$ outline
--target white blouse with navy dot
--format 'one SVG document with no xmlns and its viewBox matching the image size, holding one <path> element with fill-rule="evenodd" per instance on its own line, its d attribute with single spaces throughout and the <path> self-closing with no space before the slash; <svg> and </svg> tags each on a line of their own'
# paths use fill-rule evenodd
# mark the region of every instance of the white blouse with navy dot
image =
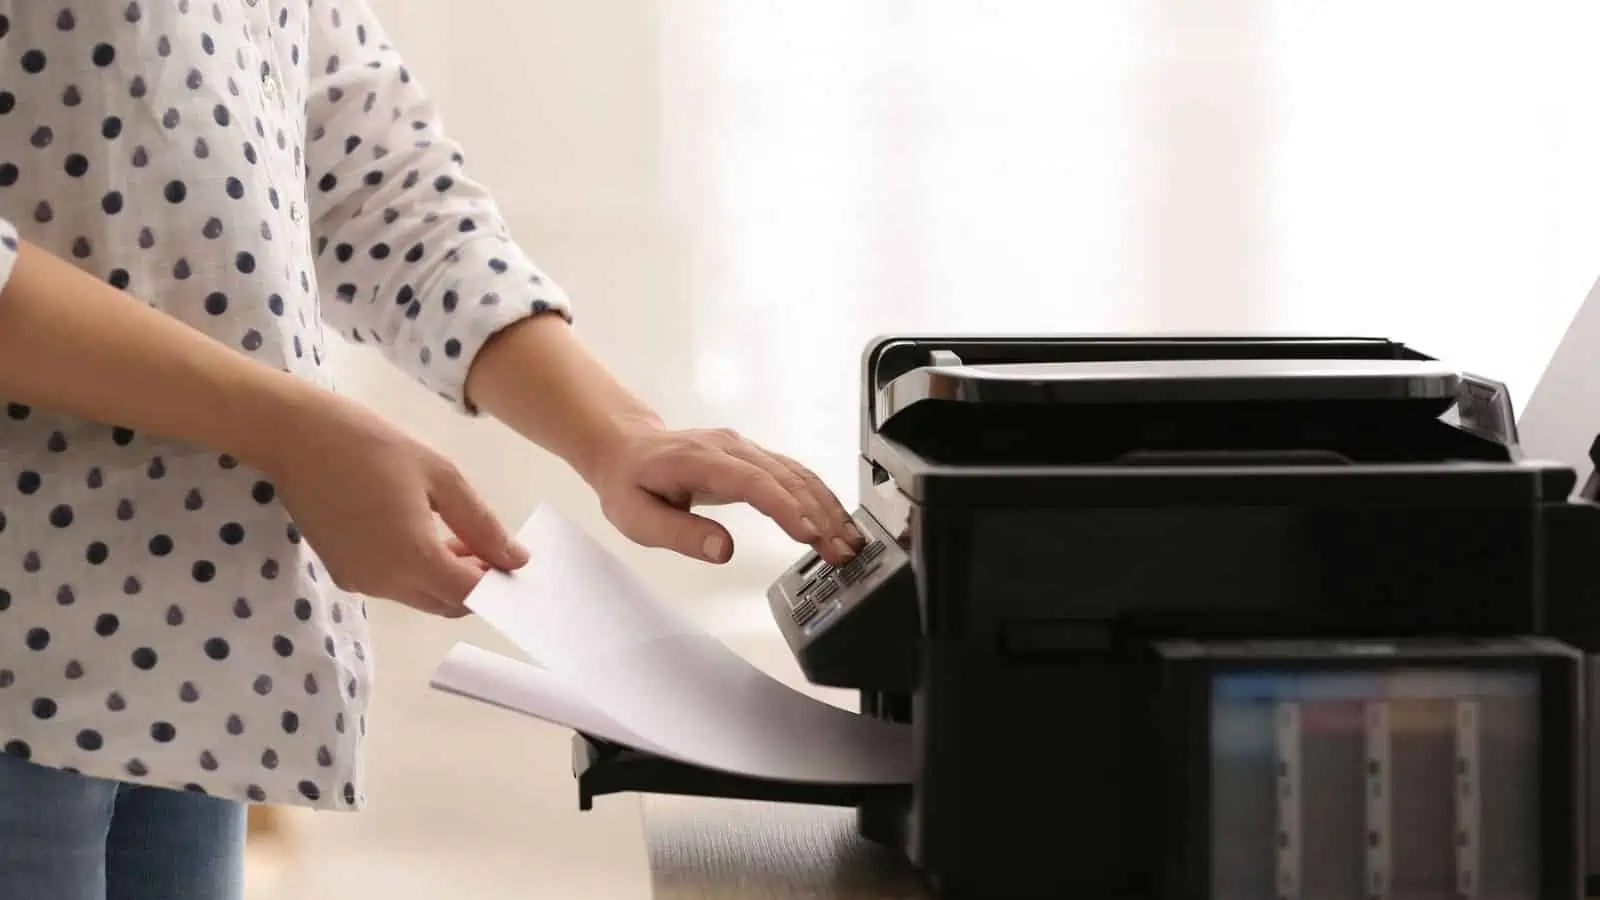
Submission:
<svg viewBox="0 0 1600 900">
<path fill-rule="evenodd" d="M 361 0 L 0 0 L 0 289 L 14 269 L 19 238 L 34 243 L 259 362 L 326 384 L 324 326 L 376 350 L 470 415 L 462 389 L 469 363 L 490 335 L 518 320 L 547 312 L 567 316 L 567 301 L 514 244 L 490 195 L 463 174 L 460 149 L 443 134 L 431 104 Z M 334 590 L 265 477 L 228 457 L 119 427 L 64 416 L 0 399 L 0 753 L 94 776 L 257 802 L 346 810 L 363 805 L 361 758 L 372 661 L 363 602 Z"/>
</svg>

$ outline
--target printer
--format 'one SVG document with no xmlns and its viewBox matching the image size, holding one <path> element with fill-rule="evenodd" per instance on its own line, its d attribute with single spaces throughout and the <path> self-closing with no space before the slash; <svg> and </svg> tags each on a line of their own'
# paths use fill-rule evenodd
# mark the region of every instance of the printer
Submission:
<svg viewBox="0 0 1600 900">
<path fill-rule="evenodd" d="M 1569 466 L 1524 455 L 1507 389 L 1388 339 L 1327 337 L 907 337 L 876 338 L 863 353 L 857 524 L 870 543 L 852 562 L 836 569 L 808 552 L 769 587 L 771 614 L 810 681 L 859 692 L 859 714 L 910 724 L 915 770 L 910 784 L 878 786 L 796 784 L 732 777 L 580 734 L 573 746 L 581 807 L 616 792 L 677 793 L 854 807 L 860 833 L 904 856 L 939 897 L 1001 900 L 1071 896 L 1152 900 L 1354 900 L 1582 898 L 1600 855 L 1585 844 L 1600 832 L 1586 777 L 1600 740 L 1588 734 L 1586 663 L 1600 643 L 1600 516 Z"/>
</svg>

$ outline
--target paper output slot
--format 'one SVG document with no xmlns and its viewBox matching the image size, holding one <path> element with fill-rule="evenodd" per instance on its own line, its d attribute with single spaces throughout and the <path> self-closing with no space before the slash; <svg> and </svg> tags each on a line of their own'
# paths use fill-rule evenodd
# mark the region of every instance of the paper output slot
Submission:
<svg viewBox="0 0 1600 900">
<path fill-rule="evenodd" d="M 811 783 L 747 777 L 681 762 L 580 732 L 573 737 L 573 769 L 579 785 L 579 809 L 592 810 L 594 797 L 620 793 L 635 793 L 710 797 L 826 806 L 855 807 L 871 804 L 902 806 L 910 799 L 910 785 L 879 785 Z"/>
</svg>

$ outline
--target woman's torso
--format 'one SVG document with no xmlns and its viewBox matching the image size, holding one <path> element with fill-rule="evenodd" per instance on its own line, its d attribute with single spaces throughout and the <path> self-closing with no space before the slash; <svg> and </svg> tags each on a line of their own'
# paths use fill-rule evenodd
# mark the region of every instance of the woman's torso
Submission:
<svg viewBox="0 0 1600 900">
<path fill-rule="evenodd" d="M 262 475 L 223 456 L 115 427 L 5 403 L 0 423 L 0 741 L 7 752 L 88 774 L 261 801 L 347 808 L 360 802 L 358 751 L 371 667 L 362 604 L 334 591 Z M 304 169 L 308 4 L 275 0 L 106 0 L 74 4 L 0 0 L 0 212 L 24 237 L 260 362 L 326 384 Z"/>
</svg>

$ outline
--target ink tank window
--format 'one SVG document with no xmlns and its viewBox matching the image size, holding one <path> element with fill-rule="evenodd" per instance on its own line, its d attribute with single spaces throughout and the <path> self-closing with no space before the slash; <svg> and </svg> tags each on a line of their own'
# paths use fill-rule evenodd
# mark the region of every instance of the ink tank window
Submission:
<svg viewBox="0 0 1600 900">
<path fill-rule="evenodd" d="M 1211 685 L 1211 897 L 1232 900 L 1510 900 L 1540 896 L 1540 676 L 1535 668 L 1398 667 L 1283 670 L 1275 666 L 1215 675 Z"/>
</svg>

